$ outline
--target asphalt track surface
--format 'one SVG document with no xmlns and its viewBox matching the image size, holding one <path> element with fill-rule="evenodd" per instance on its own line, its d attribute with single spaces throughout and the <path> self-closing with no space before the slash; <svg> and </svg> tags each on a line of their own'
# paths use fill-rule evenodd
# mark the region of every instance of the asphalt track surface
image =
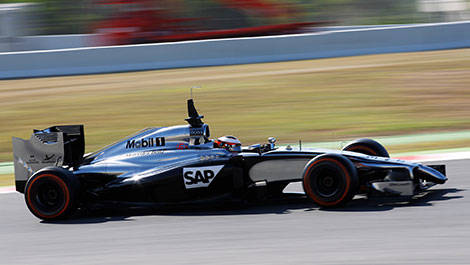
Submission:
<svg viewBox="0 0 470 265">
<path fill-rule="evenodd" d="M 371 199 L 357 198 L 344 209 L 332 210 L 321 210 L 302 199 L 292 200 L 281 204 L 273 203 L 243 208 L 218 210 L 213 209 L 161 212 L 96 213 L 80 215 L 76 219 L 57 223 L 41 222 L 28 212 L 21 194 L 0 194 L 0 264 L 210 264 L 470 264 L 470 160 L 446 161 L 449 180 L 446 184 L 435 187 L 428 193 L 408 201 L 392 199 Z M 288 187 L 290 191 L 300 191 L 300 185 Z"/>
</svg>

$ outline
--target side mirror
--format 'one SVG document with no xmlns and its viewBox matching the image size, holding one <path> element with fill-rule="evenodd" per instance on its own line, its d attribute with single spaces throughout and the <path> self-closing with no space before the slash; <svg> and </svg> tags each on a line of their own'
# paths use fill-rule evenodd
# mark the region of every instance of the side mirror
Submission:
<svg viewBox="0 0 470 265">
<path fill-rule="evenodd" d="M 277 139 L 273 137 L 269 137 L 268 140 L 269 144 L 269 148 L 270 150 L 274 150 L 275 148 L 275 143 Z"/>
</svg>

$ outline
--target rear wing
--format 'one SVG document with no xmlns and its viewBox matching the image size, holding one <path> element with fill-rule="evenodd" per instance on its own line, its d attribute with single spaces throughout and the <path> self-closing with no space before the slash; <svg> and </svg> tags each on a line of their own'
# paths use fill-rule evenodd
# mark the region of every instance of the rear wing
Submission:
<svg viewBox="0 0 470 265">
<path fill-rule="evenodd" d="M 35 130 L 28 141 L 17 137 L 12 138 L 14 161 L 16 191 L 23 192 L 27 181 L 34 173 L 43 168 L 50 166 L 65 166 L 78 167 L 83 160 L 84 150 L 84 132 L 83 125 L 71 125 L 67 126 L 55 126 L 42 130 Z"/>
</svg>

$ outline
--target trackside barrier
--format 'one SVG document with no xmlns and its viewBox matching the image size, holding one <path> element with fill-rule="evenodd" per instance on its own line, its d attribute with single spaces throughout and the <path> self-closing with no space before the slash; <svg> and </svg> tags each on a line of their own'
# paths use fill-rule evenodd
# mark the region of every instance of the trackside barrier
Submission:
<svg viewBox="0 0 470 265">
<path fill-rule="evenodd" d="M 470 21 L 432 24 L 410 25 L 392 27 L 339 30 L 293 35 L 194 41 L 171 43 L 65 49 L 58 50 L 0 53 L 0 79 L 82 74 L 118 72 L 172 68 L 222 65 L 281 61 L 360 55 L 397 52 L 407 52 L 470 47 Z"/>
</svg>

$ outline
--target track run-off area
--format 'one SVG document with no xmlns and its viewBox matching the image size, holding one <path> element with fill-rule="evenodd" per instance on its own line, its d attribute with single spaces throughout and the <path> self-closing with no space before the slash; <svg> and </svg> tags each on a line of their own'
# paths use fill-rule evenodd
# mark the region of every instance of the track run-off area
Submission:
<svg viewBox="0 0 470 265">
<path fill-rule="evenodd" d="M 214 137 L 231 134 L 239 137 L 245 145 L 264 142 L 268 136 L 277 136 L 279 145 L 326 141 L 324 148 L 340 149 L 337 140 L 379 136 L 395 136 L 396 140 L 377 138 L 391 153 L 403 158 L 433 164 L 446 163 L 448 182 L 410 200 L 358 197 L 344 208 L 332 210 L 320 209 L 304 199 L 265 203 L 252 206 L 211 209 L 159 211 L 113 211 L 82 214 L 73 219 L 54 223 L 42 222 L 31 214 L 27 208 L 22 194 L 11 191 L 12 187 L 0 189 L 0 264 L 307 264 L 466 264 L 470 259 L 470 182 L 468 149 L 460 149 L 469 146 L 470 82 L 470 48 L 418 53 L 390 54 L 264 64 L 195 68 L 113 74 L 10 80 L 0 80 L 0 118 L 2 125 L 0 132 L 0 162 L 12 161 L 11 136 L 29 138 L 31 131 L 61 124 L 85 124 L 88 153 L 146 127 L 183 124 L 186 113 L 185 101 L 190 95 L 189 88 L 194 87 L 196 107 L 210 126 Z M 452 149 L 453 155 L 421 154 L 416 151 Z M 11 162 L 9 168 L 0 175 L 0 183 L 12 183 Z M 285 191 L 298 193 L 302 191 L 301 185 L 290 185 Z"/>
<path fill-rule="evenodd" d="M 123 73 L 6 80 L 0 80 L 0 118 L 1 122 L 0 139 L 0 162 L 12 161 L 11 136 L 29 138 L 33 129 L 43 129 L 54 125 L 85 124 L 86 152 L 91 152 L 147 127 L 184 124 L 186 116 L 186 100 L 191 96 L 190 88 L 194 87 L 193 95 L 198 112 L 205 117 L 203 121 L 211 126 L 212 137 L 235 135 L 246 145 L 263 143 L 271 136 L 277 137 L 279 145 L 301 142 L 327 142 L 365 137 L 410 135 L 415 134 L 454 133 L 470 130 L 469 118 L 470 112 L 470 49 L 457 49 L 426 52 L 387 54 L 271 63 L 161 70 Z M 391 145 L 383 143 L 390 153 L 469 147 L 470 137 L 460 135 L 434 141 L 412 142 Z"/>
<path fill-rule="evenodd" d="M 432 164 L 445 163 L 447 168 L 448 182 L 410 200 L 402 200 L 387 198 L 372 198 L 368 200 L 358 196 L 344 208 L 332 210 L 321 210 L 304 199 L 266 203 L 254 206 L 216 209 L 183 210 L 162 212 L 152 211 L 102 212 L 78 215 L 75 219 L 52 223 L 42 222 L 31 214 L 26 207 L 23 196 L 18 193 L 0 194 L 0 206 L 1 264 L 154 264 L 465 264 L 470 260 L 470 177 L 468 170 L 470 160 L 451 160 Z M 301 185 L 289 185 L 286 192 L 301 192 Z"/>
</svg>

